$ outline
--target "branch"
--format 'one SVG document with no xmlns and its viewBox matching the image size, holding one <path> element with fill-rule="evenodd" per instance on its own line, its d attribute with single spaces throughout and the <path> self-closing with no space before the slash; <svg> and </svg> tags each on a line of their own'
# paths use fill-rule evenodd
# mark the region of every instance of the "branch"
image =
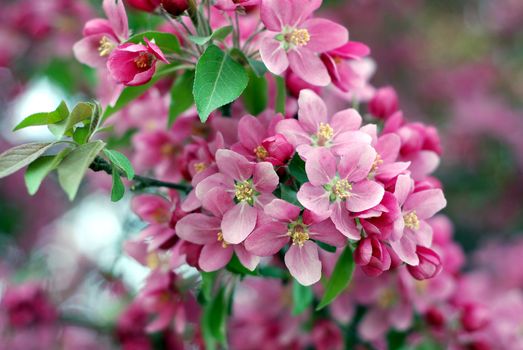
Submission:
<svg viewBox="0 0 523 350">
<path fill-rule="evenodd" d="M 137 191 L 142 190 L 149 187 L 162 187 L 180 190 L 186 193 L 190 192 L 191 187 L 187 185 L 162 181 L 156 179 L 138 175 L 135 175 L 133 179 L 134 184 L 130 187 L 132 191 Z M 90 164 L 89 168 L 96 172 L 102 171 L 110 175 L 112 175 L 113 168 L 111 164 L 101 157 L 97 156 L 94 161 Z M 120 176 L 124 176 L 123 172 L 120 171 Z"/>
</svg>

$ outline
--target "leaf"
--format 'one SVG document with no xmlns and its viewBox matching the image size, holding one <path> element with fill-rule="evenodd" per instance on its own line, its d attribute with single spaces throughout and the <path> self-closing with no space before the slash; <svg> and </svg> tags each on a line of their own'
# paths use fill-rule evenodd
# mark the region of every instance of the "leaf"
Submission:
<svg viewBox="0 0 523 350">
<path fill-rule="evenodd" d="M 191 70 L 187 71 L 176 79 L 171 89 L 171 101 L 169 111 L 168 127 L 172 126 L 177 117 L 191 107 L 194 103 L 192 92 L 192 87 L 194 83 L 194 71 Z"/>
<path fill-rule="evenodd" d="M 76 143 L 81 144 L 85 144 L 88 140 L 90 130 L 90 126 L 83 126 L 81 127 L 77 127 L 74 132 L 72 136 L 73 139 Z"/>
<path fill-rule="evenodd" d="M 295 153 L 288 166 L 289 171 L 292 176 L 299 182 L 302 184 L 309 181 L 305 170 L 305 163 L 298 154 L 299 153 Z"/>
<path fill-rule="evenodd" d="M 128 105 L 128 104 L 142 95 L 162 78 L 163 78 L 175 72 L 175 71 L 187 68 L 186 66 L 179 65 L 177 62 L 172 64 L 160 66 L 151 80 L 147 83 L 142 85 L 136 86 L 131 86 L 124 88 L 122 92 L 113 106 L 107 106 L 102 118 L 102 122 L 110 116 L 123 108 Z"/>
<path fill-rule="evenodd" d="M 254 271 L 252 271 L 245 267 L 240 261 L 236 255 L 234 253 L 229 263 L 227 264 L 226 269 L 231 272 L 235 274 L 243 276 L 246 275 L 250 275 L 254 276 L 259 275 Z"/>
<path fill-rule="evenodd" d="M 200 272 L 202 280 L 201 284 L 200 289 L 205 301 L 207 301 L 211 300 L 214 283 L 215 279 L 216 279 L 217 273 L 216 271 L 210 272 L 204 272 L 202 271 Z"/>
<path fill-rule="evenodd" d="M 329 304 L 342 292 L 346 289 L 350 282 L 352 277 L 355 265 L 354 263 L 352 250 L 350 246 L 347 246 L 338 259 L 330 279 L 329 280 L 325 289 L 325 292 L 316 310 L 320 310 Z"/>
<path fill-rule="evenodd" d="M 153 31 L 148 31 L 146 32 L 137 34 L 129 38 L 125 43 L 134 43 L 138 44 L 141 43 L 145 43 L 144 38 L 146 38 L 150 41 L 154 41 L 155 44 L 165 53 L 181 53 L 180 44 L 178 38 L 174 35 L 170 33 Z"/>
<path fill-rule="evenodd" d="M 196 36 L 190 35 L 189 38 L 190 40 L 198 45 L 202 46 L 209 42 L 211 40 L 223 41 L 227 36 L 231 34 L 233 30 L 233 26 L 229 25 L 230 26 L 225 26 L 218 29 L 208 36 Z"/>
<path fill-rule="evenodd" d="M 328 252 L 332 253 L 336 252 L 336 250 L 337 248 L 326 243 L 319 241 L 316 240 L 315 243 L 322 249 Z"/>
<path fill-rule="evenodd" d="M 281 199 L 298 206 L 302 206 L 301 205 L 297 199 L 297 192 L 295 191 L 290 187 L 283 184 L 280 184 L 280 195 Z"/>
<path fill-rule="evenodd" d="M 69 111 L 65 102 L 63 100 L 54 111 L 33 114 L 27 117 L 16 126 L 12 131 L 16 131 L 26 127 L 33 126 L 53 124 L 61 121 L 67 118 L 69 114 Z"/>
<path fill-rule="evenodd" d="M 72 150 L 69 148 L 65 148 L 57 154 L 53 156 L 43 156 L 37 159 L 31 163 L 28 167 L 24 176 L 25 184 L 27 188 L 30 195 L 34 195 L 38 190 L 42 182 L 47 175 L 53 170 L 57 167 L 64 158 Z"/>
<path fill-rule="evenodd" d="M 293 308 L 292 312 L 295 316 L 303 313 L 311 304 L 314 298 L 314 295 L 312 290 L 310 287 L 302 285 L 295 280 L 293 280 L 292 292 L 293 298 Z"/>
<path fill-rule="evenodd" d="M 268 91 L 267 80 L 262 77 L 257 77 L 253 71 L 249 69 L 249 81 L 248 85 L 243 94 L 243 100 L 245 107 L 249 113 L 256 116 L 265 110 L 267 106 L 268 100 Z"/>
<path fill-rule="evenodd" d="M 233 101 L 239 97 L 246 87 L 248 82 L 248 77 L 244 68 L 216 46 L 211 44 L 206 50 L 197 63 L 193 91 L 194 98 L 199 115 L 202 122 L 206 121 L 210 113 L 216 109 Z"/>
<path fill-rule="evenodd" d="M 107 157 L 108 157 L 112 164 L 116 166 L 120 169 L 124 171 L 128 180 L 133 180 L 135 173 L 131 163 L 127 157 L 123 154 L 119 152 L 114 150 L 110 150 L 106 148 L 103 151 Z"/>
<path fill-rule="evenodd" d="M 112 173 L 112 184 L 111 197 L 111 201 L 116 202 L 123 198 L 125 191 L 125 187 L 121 179 L 117 168 L 113 166 Z"/>
<path fill-rule="evenodd" d="M 10 175 L 29 164 L 40 156 L 56 143 L 30 143 L 17 146 L 10 149 L 0 154 L 0 178 Z"/>
<path fill-rule="evenodd" d="M 285 81 L 283 77 L 275 76 L 277 91 L 275 106 L 275 111 L 278 113 L 282 113 L 284 116 L 285 112 L 286 94 L 286 90 Z"/>
<path fill-rule="evenodd" d="M 92 142 L 77 147 L 77 148 L 70 152 L 60 164 L 57 169 L 58 173 L 59 182 L 61 186 L 67 194 L 70 200 L 74 200 L 81 182 L 88 168 L 95 158 L 105 146 L 104 142 L 100 140 Z"/>
<path fill-rule="evenodd" d="M 225 289 L 223 286 L 214 298 L 209 301 L 204 307 L 202 321 L 202 330 L 205 341 L 208 347 L 215 348 L 215 340 L 221 343 L 225 343 L 226 339 L 226 322 L 228 310 L 227 300 L 228 300 L 225 294 Z"/>
<path fill-rule="evenodd" d="M 259 77 L 264 77 L 268 70 L 263 62 L 261 61 L 250 58 L 247 58 L 248 62 L 255 74 Z"/>
</svg>

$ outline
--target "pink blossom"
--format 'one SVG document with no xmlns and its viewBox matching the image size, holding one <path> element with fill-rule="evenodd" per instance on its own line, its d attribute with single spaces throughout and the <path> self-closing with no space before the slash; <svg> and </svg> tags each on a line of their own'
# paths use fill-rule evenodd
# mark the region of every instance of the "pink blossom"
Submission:
<svg viewBox="0 0 523 350">
<path fill-rule="evenodd" d="M 314 11 L 321 5 L 321 0 L 263 0 L 261 6 L 261 18 L 268 31 L 265 39 L 261 43 L 260 52 L 262 59 L 270 71 L 279 76 L 289 67 L 304 80 L 314 85 L 325 86 L 331 82 L 326 68 L 317 54 L 328 51 L 341 46 L 348 41 L 348 31 L 343 27 L 326 19 L 309 18 Z"/>
<path fill-rule="evenodd" d="M 189 7 L 188 0 L 161 0 L 161 4 L 164 10 L 166 11 L 173 16 L 179 16 L 183 14 Z"/>
<path fill-rule="evenodd" d="M 338 161 L 330 151 L 324 148 L 319 148 L 309 154 L 305 167 L 309 182 L 302 185 L 297 194 L 297 198 L 303 206 L 319 216 L 330 217 L 338 229 L 349 238 L 357 240 L 361 237 L 353 218 L 349 214 L 364 211 L 378 205 L 384 196 L 384 188 L 376 182 L 367 179 L 376 157 L 376 151 L 369 145 L 359 143 L 347 149 L 345 153 Z"/>
<path fill-rule="evenodd" d="M 233 11 L 239 8 L 251 7 L 259 5 L 260 1 L 262 0 L 216 0 L 214 6 L 219 9 L 225 11 Z"/>
<path fill-rule="evenodd" d="M 110 73 L 115 80 L 125 85 L 130 86 L 142 85 L 150 81 L 155 71 L 156 63 L 157 60 L 168 63 L 160 48 L 155 44 L 144 38 L 146 45 L 127 43 L 119 46 L 111 52 L 107 62 L 107 67 Z"/>
<path fill-rule="evenodd" d="M 386 246 L 376 236 L 369 236 L 359 241 L 358 246 L 354 252 L 354 260 L 368 276 L 377 276 L 390 268 L 391 262 L 391 258 Z"/>
<path fill-rule="evenodd" d="M 272 193 L 278 185 L 279 179 L 271 163 L 267 162 L 252 163 L 243 156 L 230 150 L 221 149 L 216 152 L 216 163 L 220 172 L 212 175 L 199 183 L 196 188 L 196 196 L 202 203 L 205 209 L 204 199 L 211 189 L 218 188 L 226 194 L 222 198 L 228 198 L 237 202 L 224 213 L 221 223 L 221 230 L 224 240 L 231 244 L 241 243 L 253 230 L 257 222 L 258 212 L 262 211 L 263 205 L 271 201 L 274 197 Z"/>
<path fill-rule="evenodd" d="M 359 130 L 362 120 L 358 112 L 354 109 L 348 109 L 337 112 L 331 117 L 328 113 L 326 105 L 320 97 L 310 90 L 301 90 L 298 102 L 298 120 L 294 119 L 285 119 L 279 122 L 276 126 L 276 132 L 284 135 L 289 142 L 294 146 L 302 158 L 307 158 L 307 154 L 314 149 L 322 147 L 329 148 L 337 155 L 343 155 L 351 145 L 358 142 L 365 143 L 370 143 L 371 139 L 368 135 Z"/>
<path fill-rule="evenodd" d="M 340 329 L 337 324 L 331 321 L 327 320 L 320 320 L 315 322 L 312 331 L 312 340 L 315 349 L 320 350 L 340 350 L 344 349 L 344 341 L 342 333 Z"/>
<path fill-rule="evenodd" d="M 398 97 L 396 92 L 393 87 L 389 86 L 385 86 L 377 90 L 374 95 L 372 99 L 369 103 L 369 109 L 370 113 L 376 117 L 383 119 L 387 119 L 389 117 L 394 113 L 399 110 L 398 101 Z"/>
<path fill-rule="evenodd" d="M 74 55 L 80 62 L 93 67 L 104 67 L 111 52 L 121 43 L 127 39 L 129 35 L 128 26 L 128 20 L 122 0 L 103 0 L 103 8 L 106 15 L 107 19 L 96 18 L 89 21 L 85 24 L 83 31 L 84 38 L 76 43 L 73 47 Z"/>
<path fill-rule="evenodd" d="M 440 259 L 437 253 L 430 249 L 419 245 L 416 249 L 416 255 L 418 256 L 419 264 L 415 266 L 407 265 L 407 269 L 412 276 L 418 280 L 423 280 L 435 277 L 441 272 L 442 267 Z"/>
<path fill-rule="evenodd" d="M 316 283 L 321 277 L 321 262 L 318 255 L 318 248 L 314 241 L 320 241 L 340 248 L 346 244 L 346 239 L 335 227 L 330 219 L 317 223 L 313 223 L 309 215 L 301 216 L 299 207 L 280 199 L 275 199 L 264 207 L 265 212 L 272 220 L 257 227 L 245 242 L 246 249 L 259 256 L 271 256 L 275 254 L 288 243 L 292 243 L 285 255 L 285 263 L 291 274 L 300 284 L 309 285 Z"/>
</svg>

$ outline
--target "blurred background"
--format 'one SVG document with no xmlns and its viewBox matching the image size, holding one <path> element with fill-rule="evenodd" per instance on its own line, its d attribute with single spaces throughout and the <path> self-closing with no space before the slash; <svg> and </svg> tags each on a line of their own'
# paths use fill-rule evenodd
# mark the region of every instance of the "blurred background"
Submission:
<svg viewBox="0 0 523 350">
<path fill-rule="evenodd" d="M 328 16 L 348 26 L 351 40 L 361 41 L 371 47 L 376 67 L 371 83 L 376 87 L 391 85 L 397 90 L 405 117 L 410 121 L 421 121 L 436 125 L 442 138 L 443 150 L 442 163 L 436 175 L 442 181 L 448 202 L 445 212 L 453 221 L 456 238 L 468 254 L 494 242 L 512 243 L 523 231 L 523 33 L 523 1 L 519 0 L 352 0 L 346 1 L 326 0 L 324 10 Z M 140 265 L 121 255 L 121 241 L 140 230 L 140 223 L 128 209 L 129 202 L 111 203 L 107 195 L 95 192 L 109 179 L 92 178 L 96 185 L 83 187 L 83 193 L 71 206 L 52 179 L 46 181 L 35 197 L 27 195 L 21 172 L 0 182 L 0 280 L 21 281 L 34 276 L 51 284 L 66 308 L 78 309 L 94 322 L 102 323 L 121 308 L 121 300 L 138 288 L 145 275 Z M 54 109 L 64 96 L 69 104 L 96 95 L 97 78 L 92 70 L 73 59 L 71 47 L 80 38 L 83 24 L 100 13 L 99 1 L 77 0 L 16 1 L 2 0 L 0 27 L 0 149 L 4 150 L 14 144 L 47 138 L 46 129 L 33 128 L 12 134 L 12 127 L 28 114 Z M 129 14 L 132 28 L 151 27 L 152 16 L 131 10 Z M 130 142 L 124 137 L 113 142 Z"/>
</svg>

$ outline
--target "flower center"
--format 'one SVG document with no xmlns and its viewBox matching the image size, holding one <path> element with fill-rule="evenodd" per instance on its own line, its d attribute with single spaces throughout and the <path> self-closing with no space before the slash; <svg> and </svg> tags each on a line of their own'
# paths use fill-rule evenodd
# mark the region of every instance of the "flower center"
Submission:
<svg viewBox="0 0 523 350">
<path fill-rule="evenodd" d="M 331 191 L 331 199 L 336 200 L 334 199 L 340 198 L 338 199 L 344 200 L 351 196 L 352 185 L 351 184 L 347 179 L 337 179 L 332 186 Z"/>
<path fill-rule="evenodd" d="M 310 40 L 310 35 L 307 29 L 294 29 L 293 31 L 286 35 L 286 41 L 296 46 L 301 47 L 307 45 L 307 44 Z"/>
<path fill-rule="evenodd" d="M 138 57 L 137 56 L 134 60 L 135 63 L 137 68 L 145 70 L 146 69 L 150 68 L 152 65 L 153 59 L 153 55 L 147 52 L 141 52 Z"/>
<path fill-rule="evenodd" d="M 217 241 L 222 243 L 222 248 L 227 248 L 229 244 L 224 240 L 223 234 L 221 231 L 217 233 Z"/>
<path fill-rule="evenodd" d="M 103 36 L 100 41 L 99 44 L 98 51 L 100 56 L 103 57 L 107 56 L 112 52 L 116 45 L 107 37 Z"/>
<path fill-rule="evenodd" d="M 377 154 L 372 166 L 370 173 L 372 173 L 376 172 L 380 165 L 383 164 L 383 161 L 380 155 L 378 154 Z"/>
<path fill-rule="evenodd" d="M 235 186 L 235 195 L 236 199 L 240 202 L 244 201 L 247 202 L 252 205 L 254 204 L 254 198 L 256 194 L 254 189 L 253 186 L 252 181 L 248 180 L 245 181 L 236 183 Z"/>
<path fill-rule="evenodd" d="M 199 173 L 205 170 L 207 166 L 206 165 L 204 162 L 198 162 L 200 163 L 195 163 L 194 166 L 194 170 L 197 172 L 195 173 Z"/>
<path fill-rule="evenodd" d="M 406 227 L 411 229 L 415 230 L 419 229 L 420 225 L 420 223 L 415 211 L 411 211 L 403 216 L 404 222 Z"/>
<path fill-rule="evenodd" d="M 289 229 L 288 230 L 287 235 L 291 237 L 293 246 L 294 245 L 299 245 L 297 246 L 302 247 L 307 240 L 309 240 L 309 236 L 308 231 L 306 226 L 300 223 L 294 223 L 289 225 Z"/>
<path fill-rule="evenodd" d="M 170 156 L 175 154 L 177 150 L 177 148 L 175 145 L 168 143 L 167 143 L 162 146 L 161 145 L 160 153 L 165 156 Z"/>
<path fill-rule="evenodd" d="M 260 145 L 254 149 L 254 152 L 256 156 L 258 159 L 263 161 L 268 155 L 268 151 L 261 145 Z"/>
<path fill-rule="evenodd" d="M 334 132 L 333 128 L 329 125 L 331 124 L 321 122 L 319 126 L 318 131 L 316 135 L 316 144 L 319 146 L 325 146 L 327 142 L 329 142 L 333 136 Z"/>
<path fill-rule="evenodd" d="M 393 306 L 396 302 L 397 297 L 395 292 L 392 288 L 388 288 L 383 291 L 379 297 L 377 302 L 380 307 L 384 309 L 391 308 L 389 307 Z"/>
</svg>

